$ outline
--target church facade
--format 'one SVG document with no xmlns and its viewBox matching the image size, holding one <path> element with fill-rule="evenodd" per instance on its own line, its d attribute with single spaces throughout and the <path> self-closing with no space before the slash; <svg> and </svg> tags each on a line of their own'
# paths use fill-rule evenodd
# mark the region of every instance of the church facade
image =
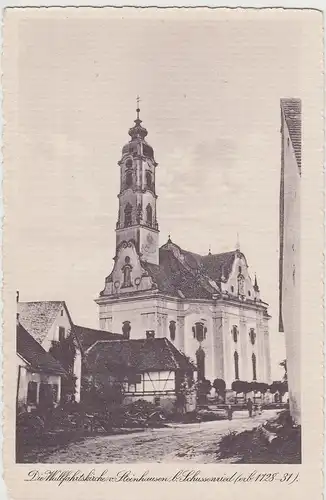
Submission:
<svg viewBox="0 0 326 500">
<path fill-rule="evenodd" d="M 270 383 L 271 371 L 268 322 L 270 317 L 267 304 L 261 300 L 257 278 L 251 279 L 246 258 L 238 247 L 226 253 L 201 255 L 184 250 L 169 238 L 163 246 L 159 247 L 159 229 L 156 205 L 156 163 L 153 150 L 146 140 L 147 131 L 142 125 L 138 108 L 135 124 L 129 131 L 130 140 L 123 148 L 120 162 L 120 183 L 118 219 L 116 225 L 116 250 L 112 272 L 105 280 L 105 286 L 98 298 L 100 329 L 121 333 L 125 338 L 166 337 L 180 350 L 196 362 L 200 379 L 224 378 L 228 390 L 234 380 L 256 381 Z"/>
</svg>

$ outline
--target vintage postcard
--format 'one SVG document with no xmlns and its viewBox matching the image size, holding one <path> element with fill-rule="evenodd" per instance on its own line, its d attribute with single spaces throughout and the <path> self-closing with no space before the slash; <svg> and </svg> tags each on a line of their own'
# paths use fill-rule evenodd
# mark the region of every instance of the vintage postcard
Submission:
<svg viewBox="0 0 326 500">
<path fill-rule="evenodd" d="M 322 498 L 323 440 L 323 189 L 324 128 L 323 117 L 323 17 L 321 11 L 305 9 L 111 8 L 52 8 L 9 8 L 5 10 L 3 35 L 4 281 L 4 476 L 10 499 L 25 499 L 134 497 L 139 498 L 234 498 L 238 495 L 271 499 L 278 495 L 291 499 Z"/>
</svg>

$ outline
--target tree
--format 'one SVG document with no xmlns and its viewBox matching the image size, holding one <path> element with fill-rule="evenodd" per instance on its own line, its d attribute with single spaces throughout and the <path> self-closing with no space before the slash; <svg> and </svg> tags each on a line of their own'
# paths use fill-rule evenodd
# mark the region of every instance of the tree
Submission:
<svg viewBox="0 0 326 500">
<path fill-rule="evenodd" d="M 250 384 L 247 383 L 249 382 L 237 380 L 232 383 L 231 387 L 234 392 L 236 392 L 236 396 L 239 393 L 243 393 L 246 400 L 246 396 L 250 389 Z"/>
<path fill-rule="evenodd" d="M 287 382 L 283 381 L 273 381 L 269 388 L 270 388 L 270 392 L 273 394 L 278 393 L 280 397 L 281 402 L 282 402 L 282 398 L 284 395 L 288 390 L 288 386 Z"/>
<path fill-rule="evenodd" d="M 67 337 L 59 342 L 53 340 L 49 353 L 60 363 L 67 373 L 67 376 L 62 379 L 62 385 L 61 389 L 62 393 L 62 399 L 64 400 L 69 398 L 75 394 L 76 386 L 76 377 L 74 374 L 74 363 L 76 355 L 76 351 L 75 340 L 74 336 L 69 330 Z"/>
<path fill-rule="evenodd" d="M 224 380 L 222 379 L 216 378 L 213 383 L 213 387 L 215 390 L 217 395 L 223 398 L 223 402 L 225 402 L 225 396 L 226 384 Z"/>
<path fill-rule="evenodd" d="M 207 393 L 208 395 L 212 387 L 211 382 L 207 379 L 203 378 L 205 379 L 199 381 L 197 387 L 198 392 L 197 393 L 200 401 L 206 401 Z"/>
</svg>

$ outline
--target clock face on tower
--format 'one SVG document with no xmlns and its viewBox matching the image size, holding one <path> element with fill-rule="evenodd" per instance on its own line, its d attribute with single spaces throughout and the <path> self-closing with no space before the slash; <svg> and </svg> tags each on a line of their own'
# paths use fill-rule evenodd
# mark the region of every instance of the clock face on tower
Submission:
<svg viewBox="0 0 326 500">
<path fill-rule="evenodd" d="M 143 255 L 156 253 L 155 252 L 156 250 L 156 244 L 154 239 L 151 233 L 149 232 L 148 231 L 145 241 L 145 243 L 143 243 L 141 251 Z"/>
</svg>

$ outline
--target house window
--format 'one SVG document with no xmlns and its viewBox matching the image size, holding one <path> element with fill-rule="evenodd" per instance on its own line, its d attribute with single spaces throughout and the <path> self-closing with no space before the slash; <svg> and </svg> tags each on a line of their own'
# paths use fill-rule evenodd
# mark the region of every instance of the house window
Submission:
<svg viewBox="0 0 326 500">
<path fill-rule="evenodd" d="M 203 349 L 201 348 L 199 348 L 196 352 L 197 370 L 198 376 L 198 380 L 201 381 L 205 379 L 205 353 Z"/>
<path fill-rule="evenodd" d="M 237 343 L 238 337 L 238 328 L 235 324 L 232 328 L 232 333 L 234 342 Z"/>
<path fill-rule="evenodd" d="M 170 321 L 169 326 L 170 338 L 173 342 L 175 340 L 176 328 L 176 322 L 174 321 Z"/>
<path fill-rule="evenodd" d="M 131 326 L 130 321 L 124 321 L 122 325 L 122 329 L 123 337 L 124 339 L 128 339 L 130 338 Z"/>
<path fill-rule="evenodd" d="M 125 226 L 131 226 L 132 222 L 132 207 L 128 202 L 124 210 L 124 222 Z"/>
<path fill-rule="evenodd" d="M 61 316 L 63 316 L 63 310 L 61 310 Z"/>
<path fill-rule="evenodd" d="M 152 225 L 152 208 L 150 204 L 148 204 L 146 208 L 146 218 L 147 224 Z"/>
<path fill-rule="evenodd" d="M 62 342 L 65 338 L 65 328 L 61 326 L 59 326 L 59 342 Z"/>
<path fill-rule="evenodd" d="M 234 364 L 235 376 L 235 380 L 239 380 L 239 356 L 236 350 L 234 353 Z"/>
<path fill-rule="evenodd" d="M 251 292 L 249 290 L 248 292 L 248 296 L 250 297 L 251 296 Z"/>
<path fill-rule="evenodd" d="M 39 401 L 39 405 L 47 407 L 52 406 L 53 402 L 53 396 L 52 385 L 50 384 L 42 383 L 40 384 Z"/>
<path fill-rule="evenodd" d="M 193 333 L 193 337 L 199 342 L 201 342 L 206 338 L 207 328 L 205 327 L 203 322 L 196 322 L 193 328 L 192 329 Z"/>
<path fill-rule="evenodd" d="M 131 187 L 133 182 L 132 173 L 131 171 L 127 171 L 126 174 L 125 180 L 126 186 L 127 188 Z"/>
<path fill-rule="evenodd" d="M 36 404 L 37 402 L 37 383 L 32 381 L 31 380 L 28 384 L 27 399 L 27 404 Z"/>
<path fill-rule="evenodd" d="M 256 356 L 253 352 L 252 357 L 252 364 L 253 376 L 253 380 L 255 381 L 257 380 L 256 365 Z"/>
<path fill-rule="evenodd" d="M 240 265 L 238 268 L 238 272 L 241 273 L 242 272 L 242 268 Z"/>
<path fill-rule="evenodd" d="M 145 175 L 146 175 L 146 185 L 148 189 L 152 189 L 152 176 L 150 172 L 148 170 Z"/>
<path fill-rule="evenodd" d="M 52 400 L 55 402 L 57 402 L 58 398 L 58 386 L 57 384 L 53 384 L 52 387 Z"/>
<path fill-rule="evenodd" d="M 254 328 L 250 328 L 249 335 L 252 346 L 253 345 L 255 344 L 256 334 Z"/>
<path fill-rule="evenodd" d="M 233 294 L 234 290 L 234 286 L 231 286 L 231 291 Z"/>
</svg>

